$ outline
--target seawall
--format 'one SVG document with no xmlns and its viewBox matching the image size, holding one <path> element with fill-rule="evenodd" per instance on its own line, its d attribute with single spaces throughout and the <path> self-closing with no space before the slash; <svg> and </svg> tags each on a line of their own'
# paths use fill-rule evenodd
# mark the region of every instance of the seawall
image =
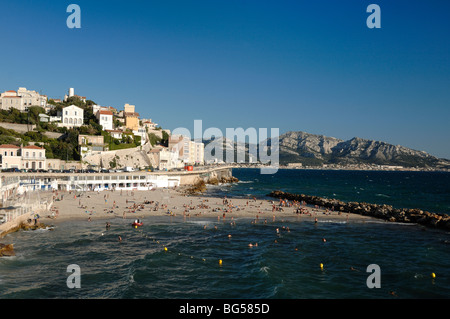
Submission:
<svg viewBox="0 0 450 319">
<path fill-rule="evenodd" d="M 0 225 L 0 238 L 2 238 L 8 234 L 16 231 L 22 228 L 22 224 L 23 225 L 33 226 L 28 222 L 29 219 L 33 220 L 35 214 L 39 214 L 41 216 L 50 211 L 53 201 L 49 202 L 37 202 L 33 204 L 26 207 L 17 207 L 8 211 L 11 217 L 10 216 L 9 220 L 1 224 Z"/>
<path fill-rule="evenodd" d="M 368 216 L 381 219 L 392 222 L 411 223 L 416 223 L 428 227 L 437 228 L 449 231 L 450 229 L 450 215 L 437 213 L 433 213 L 419 209 L 395 208 L 389 205 L 384 205 L 354 202 L 345 202 L 335 199 L 329 199 L 320 197 L 301 194 L 293 194 L 277 190 L 278 191 L 272 191 L 268 196 L 276 198 L 299 201 L 303 201 L 307 204 L 316 205 L 336 211 L 340 211 Z"/>
</svg>

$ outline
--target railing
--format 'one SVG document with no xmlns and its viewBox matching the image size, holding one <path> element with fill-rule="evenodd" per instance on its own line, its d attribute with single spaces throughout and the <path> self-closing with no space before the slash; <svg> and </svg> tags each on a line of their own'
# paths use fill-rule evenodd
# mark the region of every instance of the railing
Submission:
<svg viewBox="0 0 450 319">
<path fill-rule="evenodd" d="M 22 159 L 27 160 L 45 160 L 46 158 L 47 157 L 39 156 L 22 156 Z"/>
<path fill-rule="evenodd" d="M 8 222 L 13 220 L 23 215 L 31 212 L 36 209 L 30 206 L 26 207 L 19 207 L 12 209 L 4 210 L 0 211 L 0 224 Z"/>
<path fill-rule="evenodd" d="M 47 210 L 51 201 L 50 197 L 46 196 L 47 198 L 40 198 L 40 191 L 33 193 L 33 198 L 27 198 L 24 196 L 16 196 L 4 202 L 5 207 L 14 207 L 10 209 L 6 208 L 0 210 L 0 225 L 4 223 L 12 221 L 21 216 L 25 214 L 30 214 L 34 211 L 39 212 L 37 211 Z M 48 193 L 49 196 L 52 193 Z M 19 204 L 21 206 L 15 206 Z"/>
</svg>

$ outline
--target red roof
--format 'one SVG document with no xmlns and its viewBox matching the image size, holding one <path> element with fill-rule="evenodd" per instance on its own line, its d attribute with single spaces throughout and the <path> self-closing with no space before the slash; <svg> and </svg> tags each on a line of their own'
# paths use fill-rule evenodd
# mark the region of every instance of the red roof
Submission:
<svg viewBox="0 0 450 319">
<path fill-rule="evenodd" d="M 17 93 L 17 92 L 13 90 L 9 90 L 5 92 L 12 92 Z"/>
<path fill-rule="evenodd" d="M 113 113 L 111 111 L 107 110 L 100 110 L 100 112 L 99 110 L 100 114 L 109 115 L 113 115 Z"/>
<path fill-rule="evenodd" d="M 19 147 L 15 145 L 9 144 L 2 144 L 1 146 L 0 144 L 0 148 L 11 148 L 18 149 Z"/>
<path fill-rule="evenodd" d="M 29 145 L 31 146 L 22 147 L 25 149 L 41 149 L 42 151 L 43 148 L 33 145 Z"/>
</svg>

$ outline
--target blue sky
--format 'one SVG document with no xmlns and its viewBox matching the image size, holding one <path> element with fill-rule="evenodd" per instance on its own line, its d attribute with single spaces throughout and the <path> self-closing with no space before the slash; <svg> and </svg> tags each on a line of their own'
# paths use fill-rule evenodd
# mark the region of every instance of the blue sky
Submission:
<svg viewBox="0 0 450 319">
<path fill-rule="evenodd" d="M 0 66 L 0 91 L 26 87 L 55 98 L 62 98 L 70 86 L 74 87 L 76 94 L 86 96 L 101 105 L 110 105 L 122 110 L 124 103 L 135 104 L 142 117 L 149 117 L 165 128 L 185 127 L 193 131 L 194 120 L 202 119 L 204 128 L 217 127 L 225 133 L 225 128 L 279 128 L 281 133 L 298 130 L 346 139 L 356 136 L 388 142 L 426 151 L 436 156 L 450 158 L 450 34 L 450 1 L 366 1 L 360 0 L 320 1 L 214 1 L 77 1 L 8 1 L 2 2 Z M 72 2 L 81 7 L 81 29 L 70 29 L 66 27 L 67 7 Z M 367 5 L 377 3 L 381 9 L 381 29 L 370 29 L 366 27 Z"/>
</svg>

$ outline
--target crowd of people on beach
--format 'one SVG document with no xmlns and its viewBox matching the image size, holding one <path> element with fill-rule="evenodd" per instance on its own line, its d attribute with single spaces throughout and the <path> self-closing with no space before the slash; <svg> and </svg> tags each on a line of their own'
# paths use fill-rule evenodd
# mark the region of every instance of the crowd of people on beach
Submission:
<svg viewBox="0 0 450 319">
<path fill-rule="evenodd" d="M 195 216 L 201 216 L 203 212 L 211 212 L 221 214 L 223 218 L 234 212 L 246 211 L 250 206 L 257 211 L 255 218 L 258 219 L 261 214 L 270 210 L 266 206 L 263 210 L 264 202 L 262 199 L 258 206 L 257 197 L 249 197 L 244 203 L 244 205 L 237 205 L 233 203 L 233 199 L 224 196 L 222 199 L 222 206 L 211 206 L 208 198 L 203 198 L 200 203 L 194 204 L 192 199 L 182 205 L 182 217 L 190 217 L 192 213 Z M 153 200 L 144 199 L 143 203 L 137 203 L 134 197 L 135 193 L 121 190 L 119 196 L 126 196 L 126 205 L 122 211 L 122 218 L 126 219 L 128 214 L 134 214 L 141 212 L 151 211 L 156 212 L 160 210 L 166 211 L 166 215 L 177 216 L 177 210 L 180 214 L 179 208 L 175 206 L 170 210 L 168 204 Z M 304 201 L 299 201 L 284 199 L 279 199 L 277 202 L 273 200 L 267 201 L 271 206 L 271 210 L 274 218 L 276 213 L 291 212 L 296 215 L 306 215 L 311 217 L 321 209 L 317 206 L 313 207 L 308 207 Z M 90 216 L 95 215 L 94 207 L 90 210 L 81 198 L 91 199 L 91 194 L 84 192 L 69 191 L 69 196 L 73 196 L 74 200 L 78 199 L 78 207 L 84 210 L 86 214 Z M 109 192 L 104 192 L 103 197 L 105 207 L 102 212 L 113 215 L 117 215 L 117 211 L 120 209 L 115 199 L 110 207 L 108 208 Z M 55 191 L 52 199 L 62 201 L 65 195 Z M 51 218 L 56 218 L 60 211 L 53 205 Z M 324 214 L 331 214 L 332 210 L 326 209 Z M 101 194 L 98 190 L 96 194 Z"/>
</svg>

